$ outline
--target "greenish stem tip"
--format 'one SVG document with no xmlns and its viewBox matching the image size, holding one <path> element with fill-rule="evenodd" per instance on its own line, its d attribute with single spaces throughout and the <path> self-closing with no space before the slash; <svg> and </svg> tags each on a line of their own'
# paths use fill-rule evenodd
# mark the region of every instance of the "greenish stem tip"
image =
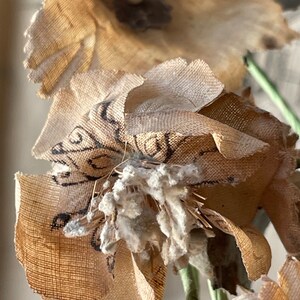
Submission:
<svg viewBox="0 0 300 300">
<path fill-rule="evenodd" d="M 199 284 L 199 277 L 198 270 L 194 267 L 190 265 L 189 264 L 186 268 L 179 270 L 179 272 L 182 282 L 184 290 L 186 296 L 185 300 L 199 300 L 200 285 Z M 212 284 L 210 280 L 208 280 L 208 287 L 211 299 L 212 300 L 228 300 L 227 293 L 222 289 L 218 289 L 214 290 L 212 286 Z"/>
<path fill-rule="evenodd" d="M 187 267 L 180 270 L 179 271 L 184 290 L 186 296 L 186 300 L 198 300 L 199 298 L 199 288 L 200 290 L 199 281 L 199 277 L 198 272 L 196 268 L 190 265 L 187 266 Z"/>
<path fill-rule="evenodd" d="M 298 117 L 290 106 L 282 96 L 278 90 L 276 86 L 270 79 L 267 75 L 257 64 L 249 52 L 248 55 L 244 58 L 247 68 L 249 72 L 257 82 L 260 86 L 277 106 L 283 115 L 286 120 L 294 131 L 300 136 L 300 121 Z"/>
<path fill-rule="evenodd" d="M 212 286 L 212 284 L 210 280 L 207 280 L 210 296 L 212 300 L 228 300 L 227 293 L 222 289 L 216 289 L 214 290 Z"/>
</svg>

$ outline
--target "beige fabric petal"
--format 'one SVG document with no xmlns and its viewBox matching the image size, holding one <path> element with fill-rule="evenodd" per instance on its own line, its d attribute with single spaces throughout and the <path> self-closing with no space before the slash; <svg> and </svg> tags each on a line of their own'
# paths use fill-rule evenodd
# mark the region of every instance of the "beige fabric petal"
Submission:
<svg viewBox="0 0 300 300">
<path fill-rule="evenodd" d="M 136 271 L 136 266 L 131 258 L 131 254 L 127 248 L 126 249 L 125 243 L 121 242 L 121 245 L 119 245 L 117 251 L 116 264 L 114 272 L 115 276 L 114 287 L 107 296 L 102 298 L 98 296 L 99 297 L 95 299 L 111 300 L 122 299 L 145 300 L 159 300 L 163 299 L 164 286 L 166 273 L 163 265 L 156 266 L 155 271 L 158 273 L 149 274 L 145 277 L 141 274 L 137 275 Z M 142 292 L 147 292 L 143 294 Z M 154 292 L 153 287 L 155 290 Z"/>
<path fill-rule="evenodd" d="M 149 262 L 140 262 L 139 258 L 132 254 L 132 261 L 134 269 L 135 274 L 135 278 L 137 285 L 138 290 L 142 300 L 147 299 L 162 299 L 164 291 L 167 269 L 158 253 L 156 253 L 150 260 Z M 123 298 L 126 299 L 126 297 Z"/>
<path fill-rule="evenodd" d="M 202 208 L 201 211 L 210 222 L 215 226 L 221 230 L 226 233 L 234 236 L 236 240 L 237 245 L 240 250 L 242 255 L 242 259 L 250 280 L 256 280 L 263 274 L 267 274 L 268 271 L 271 265 L 271 250 L 269 245 L 263 235 L 253 228 L 249 227 L 244 227 L 240 228 L 223 216 L 215 211 L 208 209 Z"/>
<path fill-rule="evenodd" d="M 124 126 L 121 118 L 116 117 L 122 112 L 122 107 L 113 101 L 105 101 L 93 106 L 89 113 L 80 118 L 75 127 L 69 132 L 67 136 L 53 144 L 53 139 L 49 140 L 47 144 L 53 145 L 37 157 L 66 165 L 73 171 L 78 171 L 84 174 L 87 179 L 97 179 L 109 174 L 112 170 L 115 167 L 121 162 L 124 157 L 125 146 L 124 133 Z M 115 105 L 119 106 L 116 109 Z"/>
<path fill-rule="evenodd" d="M 208 0 L 199 2 L 194 0 L 169 0 L 168 4 L 172 6 L 172 21 L 163 30 L 149 30 L 145 32 L 135 32 L 117 21 L 113 12 L 107 8 L 103 1 L 93 0 L 46 0 L 43 7 L 35 16 L 26 34 L 28 40 L 25 49 L 27 56 L 25 66 L 31 70 L 29 76 L 33 81 L 43 83 L 39 94 L 44 97 L 51 95 L 61 87 L 67 86 L 72 75 L 76 73 L 99 67 L 106 69 L 120 69 L 132 72 L 144 72 L 159 62 L 180 56 L 190 59 L 203 59 L 209 64 L 216 75 L 225 85 L 227 89 L 235 89 L 239 85 L 244 74 L 244 69 L 242 57 L 247 50 L 251 51 L 282 47 L 286 43 L 295 38 L 296 33 L 290 30 L 284 21 L 280 6 L 271 0 L 234 0 L 229 2 L 225 0 Z"/>
<path fill-rule="evenodd" d="M 285 149 L 288 147 L 294 147 L 295 141 L 295 136 L 288 136 L 290 128 L 269 114 L 246 102 L 238 96 L 230 93 L 221 96 L 211 104 L 200 110 L 199 115 L 188 112 L 179 111 L 163 112 L 144 114 L 130 114 L 126 116 L 126 123 L 127 129 L 130 134 L 136 134 L 142 132 L 178 131 L 178 133 L 185 135 L 193 135 L 212 134 L 219 150 L 223 155 L 229 159 L 238 158 L 252 154 L 256 151 L 267 146 L 264 142 Z M 169 100 L 165 98 L 166 106 Z M 278 151 L 273 147 L 274 152 Z"/>
<path fill-rule="evenodd" d="M 273 224 L 286 249 L 290 254 L 295 256 L 300 257 L 300 212 L 299 208 L 300 202 L 300 190 L 295 185 L 284 180 L 276 180 L 269 186 L 264 195 L 262 204 Z"/>
<path fill-rule="evenodd" d="M 300 280 L 300 262 L 293 258 L 288 257 L 278 274 L 278 284 L 275 282 L 267 278 L 264 279 L 264 282 L 258 296 L 260 300 L 291 300 L 295 299 L 295 300 L 299 298 L 300 288 L 299 282 Z"/>
<path fill-rule="evenodd" d="M 297 299 L 298 296 L 299 298 L 300 292 L 300 284 L 299 286 L 300 278 L 300 263 L 298 260 L 291 258 L 287 258 L 287 259 L 281 270 L 279 271 L 279 275 L 278 282 L 280 286 L 289 299 Z"/>
<path fill-rule="evenodd" d="M 100 103 L 108 98 L 113 99 L 116 97 L 126 97 L 127 93 L 133 88 L 142 84 L 144 80 L 140 76 L 111 71 L 98 70 L 75 76 L 71 82 L 71 87 L 60 91 L 55 97 L 49 113 L 47 121 L 33 149 L 33 154 L 38 158 L 42 158 L 43 154 L 56 144 L 60 142 L 71 133 L 75 126 L 79 124 L 83 116 L 88 113 L 95 104 Z M 122 105 L 116 113 L 119 119 L 123 120 L 123 108 Z"/>
<path fill-rule="evenodd" d="M 295 300 L 299 298 L 300 288 L 299 282 L 300 280 L 300 262 L 294 258 L 288 257 L 278 274 L 278 283 L 265 276 L 262 277 L 263 281 L 263 284 L 258 294 L 258 295 L 252 293 L 237 297 L 232 300 Z"/>
<path fill-rule="evenodd" d="M 143 75 L 146 79 L 144 84 L 139 88 L 132 91 L 128 96 L 126 100 L 125 113 L 138 113 L 176 110 L 197 111 L 217 98 L 223 90 L 224 86 L 214 75 L 209 67 L 204 61 L 198 60 L 192 61 L 189 65 L 186 60 L 180 58 L 167 61 L 153 68 Z"/>
<path fill-rule="evenodd" d="M 16 249 L 17 257 L 24 267 L 30 286 L 40 294 L 48 298 L 69 300 L 82 299 L 91 299 L 91 297 L 98 299 L 108 293 L 113 284 L 112 278 L 107 269 L 105 256 L 95 250 L 90 246 L 89 237 L 85 237 L 76 239 L 67 239 L 60 231 L 51 231 L 51 225 L 53 217 L 60 212 L 59 205 L 62 187 L 58 185 L 52 180 L 51 176 L 46 175 L 42 176 L 29 176 L 17 174 L 17 189 L 16 198 L 19 203 L 17 210 L 16 238 Z"/>
<path fill-rule="evenodd" d="M 168 112 L 147 113 L 134 116 L 129 116 L 126 118 L 127 132 L 128 134 L 135 135 L 147 132 L 175 132 L 185 136 L 199 136 L 211 134 L 214 139 L 219 152 L 227 159 L 238 159 L 252 155 L 258 152 L 266 151 L 268 148 L 268 144 L 262 141 L 230 127 L 216 120 L 211 119 L 203 115 L 185 111 L 172 111 Z"/>
<path fill-rule="evenodd" d="M 216 120 L 240 131 L 248 134 L 274 146 L 278 144 L 285 149 L 288 147 L 294 147 L 296 140 L 294 135 L 289 136 L 290 128 L 287 124 L 282 123 L 268 112 L 260 109 L 246 100 L 233 93 L 226 93 L 210 105 L 203 108 L 200 113 L 212 119 Z"/>
<path fill-rule="evenodd" d="M 219 152 L 211 135 L 207 135 L 196 137 L 185 137 L 179 134 L 171 133 L 147 133 L 132 137 L 127 136 L 127 140 L 135 152 L 149 159 L 154 159 L 161 162 L 173 164 L 189 164 L 196 163 L 199 167 L 200 175 L 197 181 L 189 181 L 190 184 L 211 184 L 215 186 L 225 184 L 236 184 L 244 181 L 255 173 L 265 161 L 266 157 L 266 153 L 257 153 L 251 156 L 242 159 L 228 160 Z"/>
<path fill-rule="evenodd" d="M 259 293 L 258 298 L 260 300 L 290 300 L 284 293 L 280 287 L 277 283 L 269 279 L 265 279 L 265 281 Z"/>
<path fill-rule="evenodd" d="M 209 208 L 218 212 L 239 226 L 246 226 L 250 224 L 254 218 L 258 209 L 261 205 L 261 201 L 263 194 L 271 179 L 275 171 L 277 166 L 274 162 L 274 158 L 271 153 L 269 157 L 263 161 L 253 173 L 243 181 L 236 184 L 228 184 L 226 185 L 217 183 L 213 184 L 206 183 L 208 184 L 198 187 L 197 193 L 206 198 L 204 203 L 205 207 Z M 245 166 L 239 165 L 246 175 L 251 170 L 248 165 L 252 165 L 255 161 L 262 161 L 253 159 L 252 161 L 245 161 Z M 234 173 L 233 178 L 238 175 L 235 175 L 239 173 Z M 230 168 L 230 164 L 228 164 L 228 168 Z"/>
<path fill-rule="evenodd" d="M 17 174 L 17 192 L 16 196 L 17 206 L 16 245 L 17 257 L 25 268 L 28 281 L 31 287 L 46 299 L 66 300 L 115 299 L 141 299 L 139 292 L 146 288 L 151 289 L 145 282 L 141 281 L 136 282 L 136 277 L 130 253 L 123 242 L 118 245 L 114 272 L 114 277 L 108 272 L 106 257 L 101 253 L 94 250 L 90 243 L 90 235 L 80 238 L 66 238 L 61 232 L 51 229 L 52 219 L 57 213 L 61 213 L 62 202 L 69 196 L 68 202 L 72 202 L 68 191 L 80 193 L 85 189 L 82 184 L 79 189 L 73 185 L 69 188 L 58 185 L 49 175 L 37 176 L 30 176 Z M 162 299 L 165 272 L 162 271 L 159 275 L 161 285 L 155 293 L 149 292 L 143 299 Z M 88 183 L 90 192 L 90 184 Z"/>
</svg>

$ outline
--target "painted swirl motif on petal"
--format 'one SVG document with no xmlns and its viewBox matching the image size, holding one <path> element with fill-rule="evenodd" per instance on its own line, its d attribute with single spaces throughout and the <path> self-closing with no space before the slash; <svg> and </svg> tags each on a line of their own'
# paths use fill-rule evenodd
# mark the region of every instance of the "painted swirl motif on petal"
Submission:
<svg viewBox="0 0 300 300">
<path fill-rule="evenodd" d="M 115 119 L 111 111 L 110 106 L 113 101 L 107 101 L 94 106 L 89 115 L 88 119 L 81 122 L 80 125 L 76 126 L 67 138 L 52 147 L 50 155 L 50 159 L 54 162 L 69 166 L 71 170 L 75 170 L 81 172 L 83 177 L 76 180 L 70 180 L 70 174 L 66 173 L 59 176 L 54 176 L 55 183 L 65 186 L 85 182 L 89 180 L 96 180 L 110 173 L 113 168 L 122 160 L 124 153 L 124 143 L 123 141 L 124 129 L 120 122 Z"/>
</svg>

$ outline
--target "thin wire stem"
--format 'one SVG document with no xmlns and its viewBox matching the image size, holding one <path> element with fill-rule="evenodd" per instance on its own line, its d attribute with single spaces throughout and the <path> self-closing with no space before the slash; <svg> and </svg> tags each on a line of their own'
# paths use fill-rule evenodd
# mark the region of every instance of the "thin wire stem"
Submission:
<svg viewBox="0 0 300 300">
<path fill-rule="evenodd" d="M 255 61 L 252 55 L 250 53 L 244 58 L 247 68 L 249 72 L 257 82 L 260 86 L 277 106 L 281 112 L 288 123 L 295 132 L 300 135 L 300 122 L 299 118 L 287 102 L 283 97 L 278 90 L 276 86 L 270 79 L 266 73 L 261 69 Z"/>
<path fill-rule="evenodd" d="M 186 266 L 188 267 L 179 270 L 179 272 L 183 286 L 185 292 L 186 298 L 186 300 L 199 300 L 199 291 L 200 289 L 198 272 L 196 268 L 190 265 Z"/>
<path fill-rule="evenodd" d="M 220 289 L 218 289 L 214 290 L 212 286 L 212 284 L 210 280 L 207 280 L 208 286 L 209 291 L 211 299 L 214 300 L 228 300 L 227 294 L 224 290 Z"/>
</svg>

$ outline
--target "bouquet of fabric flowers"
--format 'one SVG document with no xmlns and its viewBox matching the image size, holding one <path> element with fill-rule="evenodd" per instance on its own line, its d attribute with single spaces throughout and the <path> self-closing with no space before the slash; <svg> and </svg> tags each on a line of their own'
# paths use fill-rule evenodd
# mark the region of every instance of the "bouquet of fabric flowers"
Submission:
<svg viewBox="0 0 300 300">
<path fill-rule="evenodd" d="M 237 296 L 237 286 L 244 290 L 236 299 L 297 299 L 300 291 L 300 215 L 299 210 L 300 190 L 289 178 L 294 174 L 298 155 L 294 147 L 298 137 L 289 127 L 256 106 L 250 91 L 241 89 L 246 69 L 243 57 L 247 52 L 281 47 L 299 36 L 286 25 L 279 5 L 270 0 L 201 0 L 45 0 L 42 8 L 36 13 L 26 34 L 27 38 L 25 67 L 30 70 L 29 79 L 41 83 L 40 96 L 53 98 L 48 119 L 33 149 L 34 157 L 52 161 L 52 170 L 46 175 L 17 175 L 17 193 L 16 253 L 25 270 L 29 285 L 45 299 L 75 300 L 106 299 L 163 299 L 167 265 L 172 266 L 175 273 L 194 267 L 210 280 L 212 287 L 226 298 L 225 290 Z M 253 226 L 254 217 L 261 209 L 267 213 L 288 253 L 287 260 L 281 271 L 278 284 L 265 277 L 271 265 L 271 250 L 262 232 Z M 198 299 L 193 276 L 187 275 L 187 299 Z M 262 276 L 266 279 L 260 292 L 253 293 L 249 284 Z"/>
</svg>

